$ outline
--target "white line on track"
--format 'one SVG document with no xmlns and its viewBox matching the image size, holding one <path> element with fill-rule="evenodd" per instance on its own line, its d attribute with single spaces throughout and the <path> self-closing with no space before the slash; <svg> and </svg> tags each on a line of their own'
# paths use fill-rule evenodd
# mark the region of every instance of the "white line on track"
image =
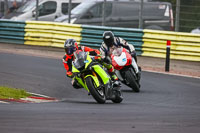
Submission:
<svg viewBox="0 0 200 133">
<path fill-rule="evenodd" d="M 172 75 L 177 76 L 186 77 L 193 78 L 200 79 L 200 77 L 192 76 L 180 74 L 176 74 L 172 73 L 168 72 L 170 73 L 166 72 L 161 72 L 149 70 L 141 70 L 143 71 L 157 73 L 161 74 Z"/>
<path fill-rule="evenodd" d="M 21 100 L 30 101 L 28 102 L 36 103 L 49 102 L 54 102 L 58 100 L 44 100 L 40 99 L 28 98 L 21 98 Z"/>
<path fill-rule="evenodd" d="M 48 98 L 50 97 L 45 95 L 35 93 L 29 92 L 27 92 L 33 95 L 39 96 L 43 97 Z"/>
<path fill-rule="evenodd" d="M 0 101 L 0 103 L 10 104 L 8 102 Z"/>
</svg>

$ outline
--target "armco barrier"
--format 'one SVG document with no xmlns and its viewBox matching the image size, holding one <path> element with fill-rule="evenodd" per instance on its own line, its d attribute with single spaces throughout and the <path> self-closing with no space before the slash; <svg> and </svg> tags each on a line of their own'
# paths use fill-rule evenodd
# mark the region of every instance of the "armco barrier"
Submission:
<svg viewBox="0 0 200 133">
<path fill-rule="evenodd" d="M 73 38 L 77 40 L 82 45 L 94 47 L 99 48 L 102 42 L 102 35 L 105 30 L 113 31 L 115 35 L 123 38 L 131 44 L 135 46 L 138 55 L 165 58 L 166 54 L 166 44 L 167 40 L 171 40 L 171 51 L 170 58 L 175 59 L 193 61 L 200 61 L 200 35 L 185 33 L 173 32 L 150 30 L 143 30 L 128 28 L 119 28 L 113 27 L 95 26 L 81 25 L 67 24 L 51 22 L 32 21 L 20 22 L 14 21 L 0 20 L 0 42 L 13 43 L 31 45 L 49 46 L 56 47 L 62 47 L 65 40 L 69 38 Z"/>
<path fill-rule="evenodd" d="M 20 22 L 10 21 L 4 20 L 0 20 L 0 42 L 9 43 L 24 44 L 24 37 L 25 31 L 24 33 L 25 22 Z"/>
<path fill-rule="evenodd" d="M 59 47 L 63 47 L 63 44 L 66 39 L 73 38 L 77 40 L 82 45 L 98 48 L 99 48 L 102 42 L 102 35 L 105 30 L 109 30 L 113 31 L 116 36 L 122 37 L 135 46 L 138 55 L 141 55 L 142 51 L 141 52 L 142 46 L 142 40 L 143 32 L 142 30 L 134 29 L 115 28 L 98 26 L 77 25 L 58 23 L 49 22 L 31 21 L 26 21 L 25 32 L 25 36 L 24 41 L 25 39 L 25 44 L 32 45 L 48 46 Z"/>
<path fill-rule="evenodd" d="M 143 30 L 136 29 L 118 28 L 100 26 L 82 25 L 82 29 L 83 29 L 81 32 L 82 39 L 81 42 L 82 45 L 100 47 L 100 44 L 101 46 L 103 36 L 102 36 L 104 31 L 108 30 L 113 32 L 116 36 L 121 37 L 130 43 L 134 45 L 138 55 L 141 55 L 142 51 L 142 47 L 143 41 L 142 43 Z"/>
<path fill-rule="evenodd" d="M 82 31 L 81 25 L 77 25 L 58 23 L 49 22 L 33 21 L 26 21 L 25 32 L 25 36 L 24 41 L 25 39 L 25 44 L 30 45 L 50 46 L 55 47 L 63 47 L 64 42 L 66 39 L 73 38 L 80 42 L 81 38 L 81 29 Z"/>
<path fill-rule="evenodd" d="M 142 56 L 146 56 L 157 57 L 165 58 L 166 56 L 166 46 L 167 40 L 170 40 L 171 42 L 171 51 L 170 58 L 173 59 L 183 60 L 194 61 L 200 61 L 200 35 L 187 33 L 175 32 L 160 31 L 152 30 L 144 30 L 144 34 L 143 39 L 144 44 L 141 46 L 143 47 L 142 50 L 143 51 Z"/>
</svg>

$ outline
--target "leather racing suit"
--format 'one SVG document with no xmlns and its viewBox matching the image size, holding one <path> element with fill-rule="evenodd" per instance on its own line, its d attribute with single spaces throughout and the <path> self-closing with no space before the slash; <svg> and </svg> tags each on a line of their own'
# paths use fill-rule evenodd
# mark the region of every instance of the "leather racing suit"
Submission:
<svg viewBox="0 0 200 133">
<path fill-rule="evenodd" d="M 131 55 L 135 60 L 137 62 L 136 52 L 134 46 L 130 44 L 126 41 L 123 39 L 119 37 L 114 37 L 114 45 L 112 47 L 108 47 L 103 41 L 102 44 L 100 48 L 100 49 L 102 60 L 106 60 L 104 61 L 107 62 L 112 63 L 108 61 L 111 61 L 111 58 L 110 60 L 112 52 L 116 49 L 115 48 L 122 46 L 124 48 L 128 50 Z M 137 70 L 139 69 L 137 68 L 136 68 Z"/>
<path fill-rule="evenodd" d="M 72 62 L 74 59 L 74 55 L 72 54 L 73 55 L 69 55 L 65 54 L 63 58 L 63 63 L 66 70 L 66 75 L 69 76 L 70 76 L 70 73 L 72 76 Z M 90 52 L 90 55 L 94 55 L 95 56 L 99 54 L 100 54 L 99 50 L 90 48 L 85 46 L 79 46 L 78 49 L 79 50 L 86 52 Z"/>
</svg>

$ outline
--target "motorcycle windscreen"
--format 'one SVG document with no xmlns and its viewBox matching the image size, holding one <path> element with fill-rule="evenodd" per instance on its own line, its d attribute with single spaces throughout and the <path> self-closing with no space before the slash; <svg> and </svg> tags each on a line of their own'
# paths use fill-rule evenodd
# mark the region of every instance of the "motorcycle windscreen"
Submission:
<svg viewBox="0 0 200 133">
<path fill-rule="evenodd" d="M 83 70 L 85 65 L 85 61 L 87 57 L 87 53 L 86 52 L 78 51 L 80 52 L 75 52 L 74 55 L 75 56 L 74 67 L 75 67 L 79 70 Z"/>
<path fill-rule="evenodd" d="M 119 47 L 119 48 L 114 49 L 112 53 L 114 56 L 120 56 L 121 55 L 123 51 L 123 47 Z"/>
</svg>

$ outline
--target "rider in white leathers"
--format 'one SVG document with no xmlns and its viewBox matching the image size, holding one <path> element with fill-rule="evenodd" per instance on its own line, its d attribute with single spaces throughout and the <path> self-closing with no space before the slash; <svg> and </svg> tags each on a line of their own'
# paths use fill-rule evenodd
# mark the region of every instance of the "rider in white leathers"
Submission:
<svg viewBox="0 0 200 133">
<path fill-rule="evenodd" d="M 137 62 L 136 52 L 134 46 L 130 44 L 126 41 L 123 39 L 119 37 L 115 37 L 113 33 L 110 31 L 105 31 L 103 34 L 103 40 L 102 44 L 100 48 L 100 50 L 102 57 L 103 60 L 107 61 L 107 57 L 111 57 L 110 56 L 115 48 L 117 48 L 121 46 L 126 49 L 128 50 L 132 57 L 134 57 L 134 58 L 136 61 Z"/>
<path fill-rule="evenodd" d="M 137 58 L 135 49 L 133 45 L 128 43 L 128 42 L 123 39 L 119 37 L 115 37 L 113 33 L 110 31 L 105 31 L 103 34 L 103 40 L 102 44 L 100 48 L 100 51 L 102 56 L 101 56 L 103 60 L 104 61 L 108 63 L 111 63 L 111 55 L 114 50 L 119 47 L 123 47 L 123 48 L 127 49 L 127 50 L 135 60 L 135 64 L 134 67 L 136 71 L 137 74 L 141 69 L 136 63 L 137 62 Z"/>
</svg>

